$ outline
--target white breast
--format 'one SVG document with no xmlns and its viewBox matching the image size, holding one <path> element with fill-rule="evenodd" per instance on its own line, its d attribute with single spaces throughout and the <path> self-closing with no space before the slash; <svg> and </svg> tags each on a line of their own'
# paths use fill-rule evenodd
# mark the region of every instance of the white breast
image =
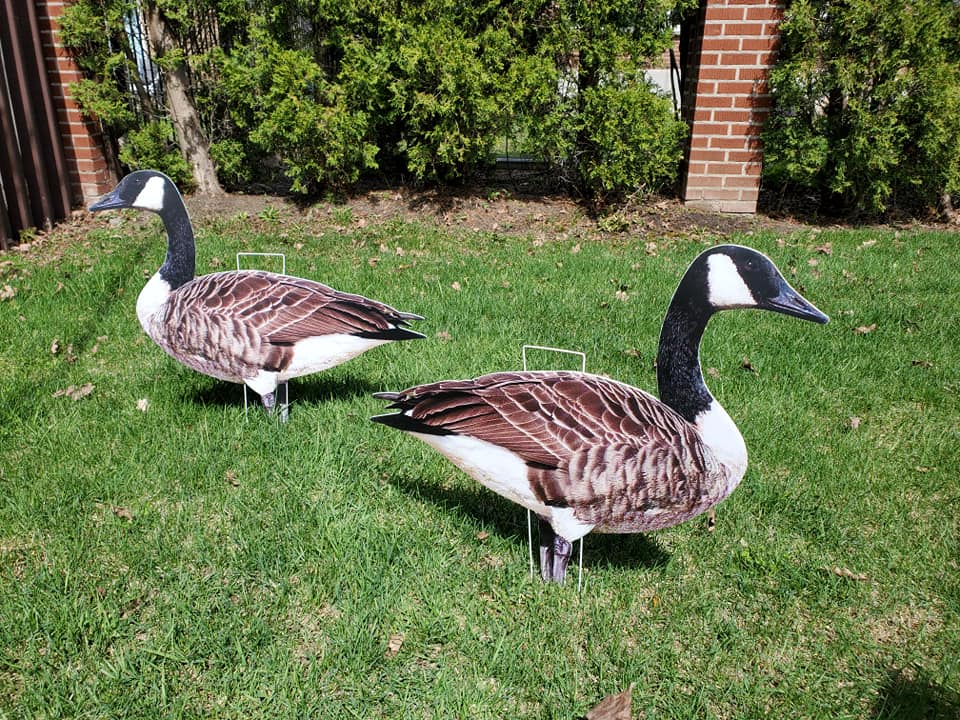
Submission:
<svg viewBox="0 0 960 720">
<path fill-rule="evenodd" d="M 697 415 L 695 423 L 705 444 L 717 461 L 725 466 L 727 478 L 727 496 L 735 489 L 742 479 L 747 467 L 747 451 L 745 443 L 736 425 L 722 406 L 715 399 L 706 410 Z"/>
<path fill-rule="evenodd" d="M 153 319 L 167 301 L 171 293 L 170 284 L 160 276 L 159 272 L 154 274 L 139 294 L 136 307 L 137 316 L 145 332 L 152 337 L 151 328 Z"/>
</svg>

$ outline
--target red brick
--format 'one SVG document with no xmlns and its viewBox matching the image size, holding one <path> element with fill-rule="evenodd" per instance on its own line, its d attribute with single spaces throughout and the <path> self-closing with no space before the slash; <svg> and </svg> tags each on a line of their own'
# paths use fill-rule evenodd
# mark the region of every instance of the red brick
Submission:
<svg viewBox="0 0 960 720">
<path fill-rule="evenodd" d="M 741 67 L 737 69 L 737 80 L 753 80 L 764 79 L 768 76 L 769 68 L 759 67 Z"/>
<path fill-rule="evenodd" d="M 755 87 L 753 82 L 745 81 L 729 81 L 727 82 L 718 82 L 716 85 L 716 92 L 719 94 L 726 94 L 747 95 L 753 92 Z"/>
<path fill-rule="evenodd" d="M 718 108 L 727 109 L 733 107 L 734 103 L 734 98 L 724 96 L 720 96 L 708 94 L 701 94 L 697 100 L 698 107 L 705 108 Z"/>
<path fill-rule="evenodd" d="M 737 135 L 731 136 L 717 136 L 709 138 L 709 147 L 719 149 L 745 149 L 748 145 L 748 140 L 742 136 Z"/>
<path fill-rule="evenodd" d="M 713 123 L 699 122 L 694 124 L 692 131 L 695 134 L 701 134 L 709 136 L 723 136 L 731 134 L 731 127 L 729 123 Z"/>
<path fill-rule="evenodd" d="M 708 164 L 708 173 L 726 176 L 747 174 L 745 170 L 747 163 L 731 162 L 718 162 Z"/>
<path fill-rule="evenodd" d="M 737 79 L 738 69 L 734 67 L 711 66 L 702 68 L 698 75 L 701 81 L 705 79 L 714 80 L 733 80 Z"/>
<path fill-rule="evenodd" d="M 757 52 L 774 52 L 779 46 L 779 36 L 765 35 L 761 37 L 742 38 L 740 41 L 742 51 L 748 52 L 752 51 Z"/>
<path fill-rule="evenodd" d="M 688 186 L 692 185 L 701 188 L 722 188 L 724 180 L 723 176 L 714 175 L 710 175 L 702 173 L 688 175 Z"/>
<path fill-rule="evenodd" d="M 753 150 L 747 149 L 738 151 L 732 150 L 727 150 L 727 160 L 733 162 L 751 164 L 758 164 L 762 162 L 762 155 Z"/>
<path fill-rule="evenodd" d="M 727 52 L 723 52 L 716 60 L 715 64 L 721 64 L 727 66 L 747 66 L 749 67 L 758 65 L 758 59 L 762 55 L 757 53 Z"/>
<path fill-rule="evenodd" d="M 739 52 L 740 48 L 740 40 L 736 38 L 728 37 L 729 33 L 725 33 L 721 36 L 709 38 L 705 38 L 703 44 L 703 49 L 710 52 Z"/>
<path fill-rule="evenodd" d="M 728 176 L 724 177 L 724 187 L 735 189 L 754 188 L 758 185 L 759 179 L 759 173 L 750 175 Z"/>
<path fill-rule="evenodd" d="M 726 150 L 691 149 L 689 156 L 689 161 L 694 162 L 712 163 L 719 162 L 724 162 L 728 160 Z"/>
<path fill-rule="evenodd" d="M 765 37 L 769 35 L 765 31 L 765 23 L 751 22 L 730 22 L 724 24 L 724 35 L 730 37 L 745 37 L 750 38 Z"/>
<path fill-rule="evenodd" d="M 721 110 L 715 111 L 712 119 L 718 123 L 725 123 L 739 125 L 747 125 L 749 121 L 749 113 L 739 109 L 737 110 Z"/>
<path fill-rule="evenodd" d="M 721 188 L 704 188 L 698 188 L 700 197 L 703 199 L 712 200 L 740 200 L 740 193 L 738 190 L 734 190 Z"/>
<path fill-rule="evenodd" d="M 743 8 L 743 19 L 750 21 L 767 21 L 778 22 L 782 19 L 783 13 L 782 9 L 776 7 L 766 6 L 761 6 L 757 7 Z"/>
<path fill-rule="evenodd" d="M 709 25 L 710 23 L 720 21 L 738 21 L 744 19 L 748 8 L 738 7 L 725 7 L 721 6 L 717 3 L 708 3 L 705 14 L 704 13 L 705 24 Z"/>
</svg>

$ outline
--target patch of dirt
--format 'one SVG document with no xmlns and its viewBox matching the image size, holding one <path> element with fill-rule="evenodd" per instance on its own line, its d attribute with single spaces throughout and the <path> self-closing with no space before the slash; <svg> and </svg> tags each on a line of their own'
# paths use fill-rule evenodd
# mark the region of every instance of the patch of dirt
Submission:
<svg viewBox="0 0 960 720">
<path fill-rule="evenodd" d="M 545 239 L 558 237 L 677 236 L 710 234 L 722 236 L 765 229 L 786 232 L 804 227 L 804 223 L 791 219 L 777 219 L 762 214 L 752 215 L 727 214 L 689 208 L 676 199 L 656 197 L 630 202 L 604 216 L 592 217 L 582 204 L 563 196 L 514 193 L 506 187 L 495 186 L 458 192 L 446 190 L 415 190 L 408 188 L 369 189 L 342 199 L 305 204 L 287 196 L 235 194 L 220 196 L 191 196 L 185 199 L 193 221 L 199 224 L 245 216 L 251 219 L 278 217 L 321 229 L 377 225 L 394 220 L 428 222 L 439 226 Z"/>
</svg>

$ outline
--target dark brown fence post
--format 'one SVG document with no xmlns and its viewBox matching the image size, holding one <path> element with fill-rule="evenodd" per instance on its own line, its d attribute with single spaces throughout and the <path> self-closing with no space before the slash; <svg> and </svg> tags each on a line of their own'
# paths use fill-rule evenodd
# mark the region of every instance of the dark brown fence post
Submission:
<svg viewBox="0 0 960 720">
<path fill-rule="evenodd" d="M 107 191 L 117 180 L 103 153 L 102 138 L 95 122 L 85 119 L 69 94 L 69 83 L 79 80 L 81 76 L 72 59 L 59 43 L 59 19 L 65 6 L 64 0 L 17 0 L 0 4 L 0 139 L 0 239 L 0 249 L 5 249 L 16 242 L 21 231 L 30 227 L 46 228 L 69 215 L 72 208 Z"/>
</svg>

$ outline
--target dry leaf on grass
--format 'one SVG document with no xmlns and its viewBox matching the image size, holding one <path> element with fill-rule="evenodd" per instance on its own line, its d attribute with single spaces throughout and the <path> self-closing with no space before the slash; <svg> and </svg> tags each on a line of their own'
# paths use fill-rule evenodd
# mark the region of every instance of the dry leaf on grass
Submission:
<svg viewBox="0 0 960 720">
<path fill-rule="evenodd" d="M 480 531 L 475 536 L 478 541 L 482 542 L 488 539 L 489 537 L 489 533 L 485 531 Z"/>
<path fill-rule="evenodd" d="M 60 344 L 58 339 L 54 339 L 51 344 L 50 349 L 50 354 L 55 355 L 60 351 Z"/>
<path fill-rule="evenodd" d="M 460 291 L 461 289 L 461 284 L 457 281 L 455 281 L 451 283 L 451 288 L 456 291 Z"/>
<path fill-rule="evenodd" d="M 95 387 L 93 383 L 87 383 L 79 387 L 72 385 L 65 389 L 60 389 L 54 392 L 52 396 L 55 397 L 68 397 L 76 401 L 81 399 L 91 394 Z"/>
<path fill-rule="evenodd" d="M 861 423 L 861 418 L 857 416 L 851 416 L 849 419 L 849 424 L 850 428 L 855 430 L 858 429 Z"/>
<path fill-rule="evenodd" d="M 401 648 L 404 640 L 404 635 L 401 633 L 395 633 L 390 636 L 387 648 L 385 652 L 385 657 L 392 658 L 396 656 Z"/>
<path fill-rule="evenodd" d="M 606 697 L 585 715 L 586 720 L 631 720 L 631 710 L 633 682 L 629 687 L 619 694 L 611 695 Z"/>
<path fill-rule="evenodd" d="M 821 254 L 826 255 L 832 255 L 832 244 L 828 242 L 822 245 L 815 247 L 815 251 Z"/>
<path fill-rule="evenodd" d="M 445 331 L 438 331 L 435 336 L 440 340 L 445 342 L 450 340 L 452 337 L 449 332 L 444 330 Z"/>
<path fill-rule="evenodd" d="M 741 366 L 741 368 L 745 370 L 750 372 L 757 373 L 757 371 L 752 364 L 748 357 L 744 357 Z"/>
<path fill-rule="evenodd" d="M 116 517 L 130 521 L 132 521 L 133 517 L 132 511 L 125 507 L 112 505 L 107 503 L 98 502 L 94 504 L 99 508 L 108 508 Z"/>
<path fill-rule="evenodd" d="M 238 487 L 240 483 L 234 470 L 226 470 L 224 477 L 227 483 L 234 487 Z"/>
<path fill-rule="evenodd" d="M 856 581 L 868 581 L 868 575 L 861 573 L 856 573 L 845 567 L 834 566 L 832 567 L 822 567 L 821 570 L 839 577 Z"/>
<path fill-rule="evenodd" d="M 873 324 L 859 326 L 854 329 L 854 333 L 859 335 L 863 335 L 868 334 L 872 332 L 877 329 L 877 323 L 871 323 Z"/>
<path fill-rule="evenodd" d="M 146 413 L 149 407 L 149 400 L 146 398 L 142 398 L 137 400 L 136 406 L 137 410 Z"/>
<path fill-rule="evenodd" d="M 12 286 L 6 283 L 1 290 L 0 288 L 0 300 L 8 300 L 13 298 L 17 293 L 17 288 Z"/>
<path fill-rule="evenodd" d="M 707 370 L 707 374 L 711 377 L 715 378 L 720 377 L 720 372 L 717 368 L 713 367 L 709 367 Z"/>
</svg>

